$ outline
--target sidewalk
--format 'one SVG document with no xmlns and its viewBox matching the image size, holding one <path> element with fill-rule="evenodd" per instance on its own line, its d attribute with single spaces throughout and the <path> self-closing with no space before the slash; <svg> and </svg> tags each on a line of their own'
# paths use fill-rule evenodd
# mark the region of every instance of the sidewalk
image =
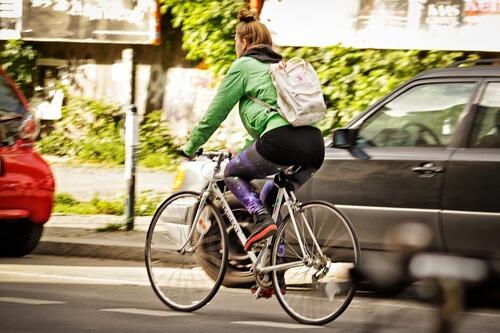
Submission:
<svg viewBox="0 0 500 333">
<path fill-rule="evenodd" d="M 55 176 L 56 186 L 56 192 L 60 193 L 64 192 L 70 194 L 78 200 L 89 201 L 96 194 L 103 199 L 113 199 L 117 197 L 124 196 L 127 192 L 123 168 L 117 167 L 104 167 L 88 165 L 70 166 L 59 163 L 53 163 L 51 168 Z M 158 171 L 143 169 L 138 169 L 136 175 L 136 194 L 146 191 L 152 191 L 156 193 L 168 193 L 171 191 L 174 173 L 163 171 Z"/>
<path fill-rule="evenodd" d="M 115 231 L 99 232 L 95 229 L 104 227 L 112 223 L 122 223 L 124 216 L 100 215 L 59 215 L 55 214 L 51 218 L 48 223 L 45 224 L 44 231 L 39 244 L 33 253 L 40 254 L 62 256 L 71 256 L 101 258 L 144 261 L 144 248 L 146 233 L 151 217 L 136 217 L 133 231 Z"/>
<path fill-rule="evenodd" d="M 69 215 L 53 214 L 44 227 L 44 231 L 40 243 L 33 253 L 63 256 L 76 256 L 144 261 L 144 246 L 146 233 L 151 217 L 136 217 L 134 231 L 119 231 L 97 232 L 96 228 L 101 228 L 113 223 L 122 223 L 125 216 L 99 215 Z M 104 199 L 113 199 L 126 193 L 123 167 L 106 167 L 82 164 L 75 165 L 55 156 L 43 156 L 50 164 L 56 180 L 56 191 L 68 193 L 79 200 L 90 200 L 95 194 Z M 144 169 L 138 168 L 136 176 L 137 193 L 144 191 L 151 191 L 167 195 L 171 190 L 174 175 L 170 172 Z"/>
</svg>

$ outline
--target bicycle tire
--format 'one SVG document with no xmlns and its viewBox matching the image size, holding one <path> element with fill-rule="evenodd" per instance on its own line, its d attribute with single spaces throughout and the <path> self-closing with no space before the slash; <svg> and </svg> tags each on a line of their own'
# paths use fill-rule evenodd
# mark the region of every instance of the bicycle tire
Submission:
<svg viewBox="0 0 500 333">
<path fill-rule="evenodd" d="M 273 283 L 279 303 L 288 314 L 298 322 L 306 324 L 321 325 L 331 322 L 345 311 L 353 298 L 357 286 L 349 278 L 349 268 L 359 264 L 360 258 L 360 245 L 353 226 L 346 216 L 331 204 L 324 201 L 310 201 L 300 205 L 294 216 L 306 250 L 316 261 L 317 268 L 307 266 L 291 268 L 283 272 L 272 271 Z M 286 216 L 273 240 L 271 265 L 301 260 L 302 255 L 290 216 Z M 311 236 L 306 236 L 307 230 L 303 221 L 306 216 L 325 258 L 325 264 L 319 265 L 319 254 L 315 249 Z M 313 276 L 326 267 L 329 267 L 320 280 L 314 281 Z"/>
<path fill-rule="evenodd" d="M 192 237 L 188 241 L 189 229 L 199 204 L 200 193 L 188 191 L 182 191 L 172 195 L 159 206 L 154 215 L 147 232 L 145 248 L 145 262 L 149 280 L 155 293 L 162 302 L 173 310 L 182 311 L 194 311 L 206 305 L 215 295 L 223 281 L 227 265 L 228 249 L 228 242 L 223 220 L 216 206 L 208 199 L 205 205 L 203 218 L 205 222 L 211 224 L 205 233 L 201 232 L 195 227 Z M 183 253 L 179 252 L 180 248 L 188 242 L 190 251 Z M 207 270 L 207 265 L 212 266 Z"/>
</svg>

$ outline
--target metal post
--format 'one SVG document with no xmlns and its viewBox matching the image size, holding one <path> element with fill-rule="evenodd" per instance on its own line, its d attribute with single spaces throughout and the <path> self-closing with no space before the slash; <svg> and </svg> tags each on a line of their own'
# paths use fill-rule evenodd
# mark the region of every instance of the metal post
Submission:
<svg viewBox="0 0 500 333">
<path fill-rule="evenodd" d="M 134 213 L 135 203 L 135 182 L 136 160 L 136 154 L 138 143 L 138 129 L 137 110 L 135 106 L 131 105 L 126 111 L 125 130 L 125 147 L 126 151 L 125 164 L 125 178 L 127 186 L 126 218 L 126 230 L 133 230 L 134 226 L 135 212 Z"/>
<path fill-rule="evenodd" d="M 130 231 L 134 229 L 135 209 L 135 181 L 136 159 L 136 154 L 138 143 L 138 125 L 137 110 L 134 104 L 135 86 L 135 74 L 133 60 L 133 49 L 125 49 L 122 53 L 122 58 L 124 70 L 126 74 L 125 86 L 124 88 L 126 92 L 124 105 L 126 117 L 125 120 L 125 177 L 127 189 L 127 193 L 126 208 L 125 212 L 126 216 L 126 230 Z"/>
</svg>

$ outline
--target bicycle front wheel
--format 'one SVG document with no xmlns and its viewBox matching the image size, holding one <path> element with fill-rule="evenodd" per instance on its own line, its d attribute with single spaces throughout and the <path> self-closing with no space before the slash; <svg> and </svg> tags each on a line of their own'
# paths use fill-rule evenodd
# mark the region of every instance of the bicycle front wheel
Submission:
<svg viewBox="0 0 500 333">
<path fill-rule="evenodd" d="M 321 325 L 330 322 L 339 316 L 348 306 L 354 296 L 355 288 L 349 277 L 349 269 L 358 264 L 360 256 L 360 249 L 358 240 L 353 227 L 346 217 L 331 204 L 321 201 L 315 201 L 302 204 L 294 215 L 296 226 L 289 215 L 281 225 L 275 238 L 272 251 L 272 265 L 289 264 L 296 263 L 295 266 L 273 272 L 273 281 L 277 297 L 281 305 L 290 316 L 301 323 Z M 304 253 L 308 255 L 309 260 L 305 260 Z M 301 250 L 299 238 L 303 245 Z"/>
<path fill-rule="evenodd" d="M 145 249 L 145 259 L 148 276 L 152 286 L 156 294 L 164 304 L 175 310 L 182 311 L 193 311 L 202 307 L 211 300 L 219 288 L 224 277 L 228 257 L 227 240 L 222 218 L 213 203 L 208 200 L 201 212 L 200 218 L 194 221 L 199 204 L 200 193 L 186 192 L 178 192 L 165 200 L 158 208 L 152 220 L 147 233 Z"/>
</svg>

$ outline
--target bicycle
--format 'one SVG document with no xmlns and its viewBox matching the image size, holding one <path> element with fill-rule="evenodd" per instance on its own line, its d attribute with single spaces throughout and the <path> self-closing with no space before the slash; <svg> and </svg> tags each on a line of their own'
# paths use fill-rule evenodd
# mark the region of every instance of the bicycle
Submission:
<svg viewBox="0 0 500 333">
<path fill-rule="evenodd" d="M 298 202 L 289 180 L 293 167 L 266 178 L 274 180 L 278 193 L 272 214 L 274 220 L 280 222 L 277 233 L 272 237 L 254 246 L 248 253 L 253 264 L 251 269 L 258 287 L 255 294 L 257 299 L 268 288 L 272 287 L 283 309 L 294 319 L 301 323 L 321 325 L 330 322 L 342 314 L 353 298 L 356 286 L 349 278 L 349 270 L 360 262 L 360 247 L 354 228 L 348 219 L 330 203 L 321 201 Z M 223 280 L 228 261 L 228 246 L 242 246 L 246 241 L 246 236 L 224 197 L 221 172 L 221 163 L 230 156 L 225 153 L 202 154 L 215 162 L 212 175 L 202 193 L 182 191 L 170 196 L 159 206 L 153 217 L 147 233 L 145 251 L 145 258 L 148 276 L 155 293 L 164 304 L 176 311 L 194 311 L 206 305 L 215 295 Z M 227 230 L 233 228 L 240 244 L 228 244 Z M 288 213 L 282 219 L 282 212 Z"/>
</svg>

